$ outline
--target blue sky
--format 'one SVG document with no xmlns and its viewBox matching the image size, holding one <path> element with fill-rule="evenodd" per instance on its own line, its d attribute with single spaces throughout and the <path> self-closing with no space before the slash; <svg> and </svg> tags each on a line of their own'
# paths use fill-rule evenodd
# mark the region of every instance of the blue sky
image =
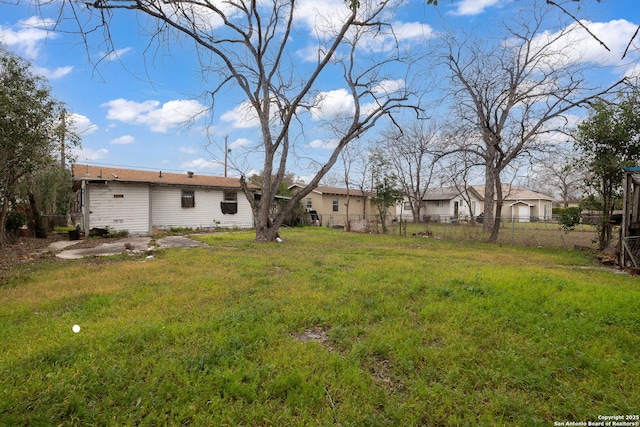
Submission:
<svg viewBox="0 0 640 427">
<path fill-rule="evenodd" d="M 82 137 L 82 149 L 76 151 L 77 162 L 181 172 L 189 170 L 216 175 L 223 174 L 223 166 L 213 158 L 220 157 L 226 136 L 233 155 L 238 159 L 259 141 L 259 129 L 250 121 L 241 119 L 242 98 L 230 88 L 215 100 L 215 115 L 201 114 L 212 101 L 200 95 L 210 87 L 202 79 L 194 48 L 188 40 L 173 41 L 162 45 L 148 41 L 145 19 L 130 12 L 116 12 L 111 30 L 115 51 L 107 56 L 101 33 L 91 34 L 87 45 L 77 33 L 54 30 L 58 3 L 38 10 L 29 1 L 8 4 L 3 0 L 0 4 L 0 43 L 32 62 L 35 71 L 48 79 L 55 98 L 65 103 L 74 118 L 77 131 Z M 600 77 L 604 82 L 617 80 L 622 74 L 637 75 L 640 41 L 637 37 L 626 60 L 621 60 L 622 53 L 640 22 L 639 0 L 582 0 L 566 4 L 612 51 L 608 52 L 593 40 L 576 43 L 575 52 L 583 61 L 597 61 L 604 67 Z M 509 18 L 523 2 L 519 0 L 440 0 L 437 7 L 426 5 L 424 1 L 410 0 L 392 18 L 393 26 L 408 44 L 422 45 L 445 30 L 483 32 L 498 27 L 498 23 Z M 300 159 L 314 158 L 321 161 L 330 151 L 333 142 L 321 133 L 301 138 L 298 160 L 291 164 L 288 170 L 303 178 L 310 176 L 309 163 Z M 324 81 L 326 97 L 323 107 L 328 112 L 344 108 L 344 88 L 328 76 Z M 310 1 L 301 1 L 301 16 L 311 22 L 318 7 L 329 12 L 342 6 L 342 0 Z M 250 156 L 236 161 L 245 174 L 260 171 L 262 164 Z M 305 27 L 309 32 L 296 34 L 301 56 L 315 37 L 310 24 Z M 57 29 L 70 30 L 73 22 L 63 21 Z M 185 126 L 185 118 L 199 117 Z M 540 7 L 550 7 L 539 1 Z"/>
</svg>

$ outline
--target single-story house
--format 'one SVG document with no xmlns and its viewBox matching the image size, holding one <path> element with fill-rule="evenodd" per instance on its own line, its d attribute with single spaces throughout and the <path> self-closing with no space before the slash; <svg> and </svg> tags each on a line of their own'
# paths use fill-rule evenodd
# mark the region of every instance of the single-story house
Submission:
<svg viewBox="0 0 640 427">
<path fill-rule="evenodd" d="M 107 228 L 114 231 L 127 231 L 133 235 L 148 235 L 157 230 L 166 230 L 172 228 L 209 228 L 218 227 L 251 228 L 254 224 L 250 205 L 241 189 L 239 179 L 202 175 L 191 172 L 181 174 L 158 171 L 147 171 L 80 164 L 73 164 L 72 169 L 73 189 L 76 193 L 75 221 L 86 234 L 93 228 Z M 259 187 L 250 186 L 257 191 Z"/>
<path fill-rule="evenodd" d="M 331 227 L 332 226 L 345 226 L 347 222 L 347 218 L 350 220 L 371 219 L 378 214 L 377 209 L 371 205 L 370 198 L 370 193 L 360 190 L 326 186 L 318 186 L 310 192 L 302 202 L 306 210 L 309 214 L 309 222 Z M 294 191 L 305 187 L 305 184 L 293 184 L 289 188 Z M 347 213 L 347 201 L 348 203 L 348 216 Z"/>
<path fill-rule="evenodd" d="M 454 187 L 450 187 L 428 190 L 423 198 L 423 202 L 420 212 L 420 220 L 443 221 L 451 221 L 468 219 L 472 217 L 477 218 L 484 210 L 484 185 L 474 185 L 467 188 L 466 195 Z M 503 204 L 501 218 L 506 221 L 527 222 L 534 220 L 551 220 L 553 199 L 543 194 L 529 190 L 505 184 L 503 188 Z M 405 198 L 404 204 L 398 208 L 398 214 L 405 220 L 411 221 L 413 218 L 409 201 Z"/>
</svg>

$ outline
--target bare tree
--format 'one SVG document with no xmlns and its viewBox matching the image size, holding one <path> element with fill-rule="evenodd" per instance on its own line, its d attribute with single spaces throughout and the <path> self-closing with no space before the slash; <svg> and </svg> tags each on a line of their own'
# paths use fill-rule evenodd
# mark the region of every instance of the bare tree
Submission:
<svg viewBox="0 0 640 427">
<path fill-rule="evenodd" d="M 533 189 L 542 193 L 558 198 L 561 202 L 563 207 L 568 207 L 570 202 L 579 198 L 581 194 L 581 186 L 585 179 L 585 170 L 581 168 L 576 164 L 576 160 L 568 150 L 561 150 L 552 156 L 548 156 L 539 160 L 531 174 L 530 185 Z"/>
<path fill-rule="evenodd" d="M 151 38 L 160 43 L 187 38 L 195 43 L 206 80 L 214 82 L 209 92 L 215 101 L 225 86 L 232 85 L 243 93 L 247 119 L 256 122 L 261 134 L 260 149 L 263 161 L 261 169 L 264 179 L 259 199 L 255 197 L 242 176 L 240 182 L 252 209 L 256 228 L 256 242 L 275 242 L 280 225 L 289 212 L 314 188 L 337 161 L 340 153 L 349 142 L 361 136 L 375 125 L 379 119 L 408 104 L 410 94 L 404 82 L 391 72 L 391 65 L 400 65 L 403 72 L 407 72 L 401 50 L 397 45 L 389 49 L 388 42 L 395 41 L 392 28 L 388 21 L 398 3 L 390 0 L 376 1 L 343 2 L 323 14 L 320 5 L 314 7 L 302 1 L 278 0 L 199 1 L 195 0 L 100 0 L 86 4 L 87 10 L 96 13 L 107 33 L 116 10 L 146 15 L 155 26 Z M 327 93 L 321 91 L 322 77 L 330 71 L 337 72 L 342 78 L 340 82 L 350 101 L 350 112 L 332 120 L 336 146 L 305 188 L 300 191 L 271 218 L 269 208 L 286 173 L 288 161 L 297 142 L 305 139 L 305 120 L 322 110 Z M 313 64 L 300 64 L 298 46 L 293 44 L 296 34 L 311 20 L 314 24 L 318 43 Z M 384 40 L 385 51 L 380 50 L 364 59 L 358 55 L 360 50 L 375 46 L 377 40 Z M 63 3 L 81 18 L 86 10 L 79 10 L 77 4 L 68 0 Z M 86 25 L 80 29 L 85 33 L 94 30 Z"/>
<path fill-rule="evenodd" d="M 415 120 L 404 125 L 391 127 L 382 133 L 382 140 L 379 146 L 395 171 L 400 185 L 404 194 L 410 202 L 413 219 L 416 223 L 420 221 L 420 212 L 423 205 L 424 196 L 438 173 L 438 162 L 442 148 L 438 146 L 439 142 L 439 135 L 437 127 L 432 122 L 428 123 L 423 120 Z"/>
<path fill-rule="evenodd" d="M 478 170 L 481 163 L 470 151 L 455 150 L 451 153 L 443 155 L 440 159 L 441 167 L 443 171 L 443 184 L 454 187 L 469 207 L 470 216 L 470 220 L 473 225 L 476 222 L 476 218 L 479 214 L 478 207 L 474 206 L 473 199 L 470 193 L 474 180 L 482 174 Z"/>
<path fill-rule="evenodd" d="M 344 204 L 345 206 L 346 212 L 345 231 L 351 231 L 350 211 L 351 191 L 354 185 L 351 177 L 355 174 L 354 170 L 359 167 L 362 160 L 365 154 L 362 144 L 357 141 L 355 141 L 350 144 L 341 152 L 340 156 L 342 164 L 342 177 L 341 182 L 345 185 L 346 191 L 346 200 Z M 366 199 L 364 199 L 363 209 L 366 209 Z M 362 189 L 362 195 L 366 194 Z"/>
<path fill-rule="evenodd" d="M 565 116 L 570 110 L 616 87 L 621 81 L 603 89 L 589 86 L 585 66 L 571 60 L 571 43 L 564 43 L 572 27 L 564 26 L 555 33 L 544 31 L 545 14 L 550 12 L 534 5 L 515 25 L 507 28 L 509 37 L 492 44 L 485 35 L 482 40 L 450 36 L 446 43 L 444 62 L 450 72 L 455 113 L 461 126 L 466 126 L 471 136 L 470 144 L 459 148 L 477 156 L 482 162 L 485 172 L 484 230 L 491 233 L 488 241 L 496 241 L 499 233 L 503 199 L 502 174 L 514 161 L 535 151 L 547 151 L 553 148 L 548 135 L 567 124 Z"/>
</svg>

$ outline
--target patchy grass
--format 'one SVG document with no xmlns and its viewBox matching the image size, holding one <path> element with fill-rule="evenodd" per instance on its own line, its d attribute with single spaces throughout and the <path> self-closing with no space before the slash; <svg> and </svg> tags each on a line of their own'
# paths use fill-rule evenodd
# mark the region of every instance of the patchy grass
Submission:
<svg viewBox="0 0 640 427">
<path fill-rule="evenodd" d="M 211 247 L 160 252 L 153 260 L 120 258 L 108 263 L 73 262 L 32 267 L 9 279 L 0 292 L 0 425 L 381 425 L 552 425 L 556 422 L 597 420 L 598 415 L 637 414 L 640 403 L 640 279 L 600 268 L 584 252 L 547 250 L 388 236 L 348 234 L 322 228 L 283 230 L 284 244 L 257 244 L 250 233 L 213 234 L 200 237 Z M 81 325 L 80 333 L 72 333 L 73 324 Z"/>
</svg>

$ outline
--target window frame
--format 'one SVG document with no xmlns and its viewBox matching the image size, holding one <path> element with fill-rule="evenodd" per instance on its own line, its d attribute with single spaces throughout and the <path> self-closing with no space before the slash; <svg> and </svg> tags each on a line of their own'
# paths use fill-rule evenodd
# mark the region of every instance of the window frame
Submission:
<svg viewBox="0 0 640 427">
<path fill-rule="evenodd" d="M 195 190 L 187 190 L 183 189 L 181 193 L 181 207 L 185 209 L 195 208 Z"/>
<path fill-rule="evenodd" d="M 227 190 L 223 191 L 223 201 L 226 203 L 236 203 L 238 202 L 237 191 L 234 191 Z"/>
</svg>

